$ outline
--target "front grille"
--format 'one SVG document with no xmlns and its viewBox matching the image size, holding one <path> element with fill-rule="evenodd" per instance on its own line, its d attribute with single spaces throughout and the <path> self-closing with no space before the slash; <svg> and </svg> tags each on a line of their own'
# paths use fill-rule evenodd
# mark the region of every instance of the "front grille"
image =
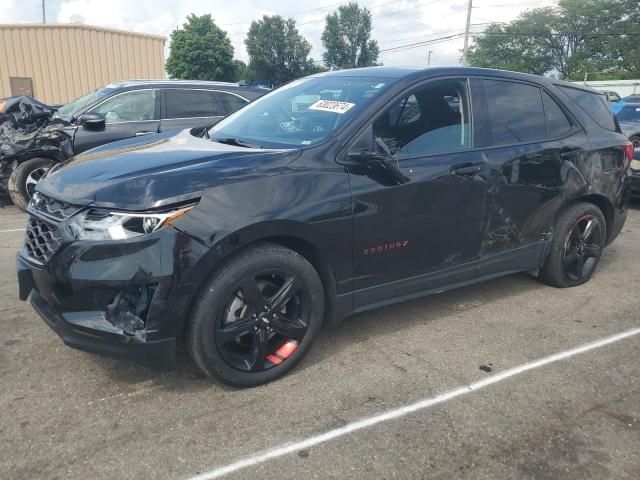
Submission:
<svg viewBox="0 0 640 480">
<path fill-rule="evenodd" d="M 64 220 L 70 217 L 79 211 L 81 207 L 69 204 L 44 195 L 39 192 L 35 192 L 31 201 L 31 207 L 35 210 L 49 217 L 59 220 Z"/>
<path fill-rule="evenodd" d="M 30 258 L 42 264 L 46 264 L 62 245 L 62 237 L 57 227 L 52 224 L 32 216 L 28 220 L 26 230 L 24 250 Z"/>
</svg>

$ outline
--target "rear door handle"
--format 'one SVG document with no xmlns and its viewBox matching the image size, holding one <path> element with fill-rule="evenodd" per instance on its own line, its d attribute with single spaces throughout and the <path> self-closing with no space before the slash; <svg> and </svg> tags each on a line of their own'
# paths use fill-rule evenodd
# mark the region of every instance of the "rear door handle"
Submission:
<svg viewBox="0 0 640 480">
<path fill-rule="evenodd" d="M 451 173 L 456 175 L 463 176 L 472 176 L 482 171 L 484 165 L 480 164 L 464 164 L 460 165 L 454 166 L 451 169 Z"/>
<path fill-rule="evenodd" d="M 136 136 L 141 136 L 153 134 L 158 132 L 150 131 L 140 131 L 135 133 Z"/>
</svg>

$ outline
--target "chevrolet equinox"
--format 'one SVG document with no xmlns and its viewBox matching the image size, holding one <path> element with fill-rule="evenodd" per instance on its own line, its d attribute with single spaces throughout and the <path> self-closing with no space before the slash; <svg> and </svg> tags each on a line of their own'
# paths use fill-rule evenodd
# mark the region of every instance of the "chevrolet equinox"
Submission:
<svg viewBox="0 0 640 480">
<path fill-rule="evenodd" d="M 173 365 L 176 347 L 183 344 L 201 371 L 235 386 L 252 386 L 274 380 L 292 369 L 308 352 L 323 322 L 335 322 L 353 313 L 521 271 L 531 272 L 553 287 L 573 287 L 590 280 L 605 247 L 617 237 L 625 221 L 632 147 L 598 91 L 552 79 L 500 71 L 466 68 L 397 69 L 378 67 L 325 73 L 292 82 L 264 96 L 195 137 L 188 130 L 145 136 L 95 148 L 51 169 L 39 184 L 30 204 L 25 243 L 17 258 L 20 299 L 27 300 L 68 346 L 165 368 Z"/>
</svg>

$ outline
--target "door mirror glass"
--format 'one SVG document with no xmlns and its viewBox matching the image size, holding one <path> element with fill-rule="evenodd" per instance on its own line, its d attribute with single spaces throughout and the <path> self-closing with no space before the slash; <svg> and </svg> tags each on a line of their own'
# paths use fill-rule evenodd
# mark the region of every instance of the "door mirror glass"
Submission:
<svg viewBox="0 0 640 480">
<path fill-rule="evenodd" d="M 89 112 L 84 114 L 80 117 L 78 121 L 80 125 L 88 129 L 97 130 L 105 128 L 106 121 L 105 116 L 100 113 L 93 112 Z"/>
</svg>

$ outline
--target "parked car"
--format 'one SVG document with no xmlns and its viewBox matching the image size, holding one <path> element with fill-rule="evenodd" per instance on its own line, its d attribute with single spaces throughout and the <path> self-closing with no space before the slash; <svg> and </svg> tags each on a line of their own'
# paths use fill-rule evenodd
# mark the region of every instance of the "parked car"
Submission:
<svg viewBox="0 0 640 480">
<path fill-rule="evenodd" d="M 33 127 L 32 123 L 26 122 L 18 128 L 9 128 L 4 133 L 2 143 L 9 149 L 4 156 L 0 151 L 0 179 L 4 179 L 13 202 L 21 208 L 25 209 L 37 182 L 49 168 L 73 155 L 113 141 L 171 130 L 198 127 L 210 127 L 224 117 L 264 94 L 266 90 L 241 87 L 231 83 L 190 81 L 148 81 L 144 80 L 115 83 L 99 89 L 73 101 L 57 110 L 51 109 L 45 123 L 25 132 L 25 128 Z M 21 105 L 31 107 L 36 103 L 28 100 Z M 24 108 L 16 108 L 20 115 Z"/>
<path fill-rule="evenodd" d="M 623 133 L 628 137 L 633 144 L 635 148 L 640 148 L 640 103 L 626 103 L 624 107 L 618 111 L 615 115 L 619 123 Z"/>
<path fill-rule="evenodd" d="M 631 163 L 631 175 L 630 188 L 631 194 L 637 197 L 640 197 L 640 148 L 635 148 L 633 161 Z"/>
<path fill-rule="evenodd" d="M 613 91 L 602 91 L 605 95 L 608 102 L 611 103 L 616 103 L 621 101 L 621 97 L 620 96 L 617 92 Z"/>
<path fill-rule="evenodd" d="M 351 314 L 521 271 L 534 271 L 543 282 L 556 287 L 574 287 L 590 280 L 604 248 L 619 235 L 627 214 L 629 165 L 634 151 L 608 109 L 605 96 L 588 88 L 536 76 L 473 68 L 400 69 L 377 67 L 324 73 L 298 80 L 271 92 L 220 122 L 199 139 L 186 131 L 118 142 L 80 155 L 61 168 L 53 168 L 38 185 L 29 212 L 25 244 L 18 256 L 19 297 L 30 302 L 51 328 L 71 347 L 137 361 L 159 368 L 172 364 L 177 343 L 182 342 L 202 372 L 237 386 L 253 386 L 276 379 L 293 368 L 309 350 L 324 322 L 336 322 Z M 325 91 L 333 91 L 331 101 L 322 97 Z"/>
</svg>

